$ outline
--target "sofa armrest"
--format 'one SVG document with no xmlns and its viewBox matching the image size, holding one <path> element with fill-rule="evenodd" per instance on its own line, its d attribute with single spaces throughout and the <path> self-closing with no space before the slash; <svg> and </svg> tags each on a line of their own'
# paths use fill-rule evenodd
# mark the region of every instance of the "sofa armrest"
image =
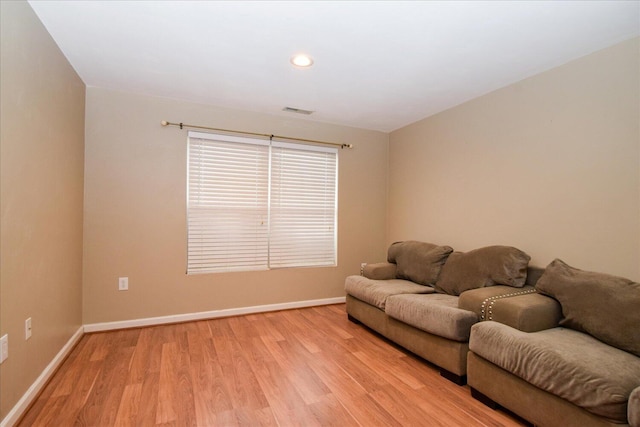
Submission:
<svg viewBox="0 0 640 427">
<path fill-rule="evenodd" d="M 560 304 L 554 299 L 537 293 L 534 287 L 528 286 L 521 288 L 515 288 L 508 286 L 492 286 L 465 291 L 460 295 L 458 303 L 459 308 L 476 312 L 481 320 L 494 320 L 525 332 L 533 332 L 552 328 L 557 326 L 562 314 Z"/>
<path fill-rule="evenodd" d="M 634 389 L 631 393 L 628 402 L 627 415 L 628 413 L 628 422 L 631 427 L 640 427 L 640 386 Z"/>
<path fill-rule="evenodd" d="M 510 326 L 524 332 L 534 332 L 557 327 L 562 315 L 561 305 L 552 298 L 536 293 L 529 294 L 521 295 L 508 298 L 498 299 L 492 302 L 490 317 L 486 320 L 493 320 Z"/>
<path fill-rule="evenodd" d="M 489 286 L 468 290 L 459 295 L 458 308 L 475 312 L 480 320 L 489 320 L 489 315 L 488 311 L 490 303 L 496 299 L 510 297 L 524 293 L 536 292 L 533 286 L 526 286 L 522 288 L 517 288 L 505 285 Z"/>
<path fill-rule="evenodd" d="M 381 262 L 383 263 L 366 264 L 363 269 L 363 276 L 370 279 L 375 280 L 385 280 L 396 279 L 396 274 L 397 266 L 395 263 Z"/>
</svg>

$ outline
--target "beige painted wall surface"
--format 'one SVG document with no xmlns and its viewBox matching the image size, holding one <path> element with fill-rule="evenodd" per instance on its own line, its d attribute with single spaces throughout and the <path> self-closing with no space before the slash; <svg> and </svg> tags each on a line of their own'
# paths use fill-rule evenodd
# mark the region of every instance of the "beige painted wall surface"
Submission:
<svg viewBox="0 0 640 427">
<path fill-rule="evenodd" d="M 388 152 L 388 134 L 318 123 L 298 119 L 223 109 L 168 99 L 143 96 L 95 88 L 87 88 L 86 127 L 84 269 L 83 319 L 86 324 L 343 296 L 344 277 L 359 272 L 360 262 L 382 260 L 385 255 L 386 187 Z M 186 276 L 186 147 L 187 131 L 160 125 L 161 120 L 306 138 L 353 143 L 356 148 L 339 152 L 339 259 L 337 268 L 309 268 L 197 275 Z M 129 277 L 129 291 L 117 291 L 119 276 Z"/>
<path fill-rule="evenodd" d="M 389 198 L 389 241 L 416 239 L 448 244 L 462 251 L 494 244 L 514 245 L 531 254 L 533 265 L 544 266 L 557 257 L 578 268 L 600 271 L 640 280 L 640 219 L 639 40 L 634 39 L 592 54 L 486 95 L 396 131 L 390 135 Z"/>
<path fill-rule="evenodd" d="M 1 1 L 1 92 L 0 180 L 1 228 L 0 335 L 9 334 L 9 357 L 0 367 L 0 418 L 4 418 L 35 380 L 81 325 L 82 259 L 83 161 L 85 87 L 27 3 Z M 32 337 L 25 342 L 24 323 L 28 316 L 32 318 Z"/>
</svg>

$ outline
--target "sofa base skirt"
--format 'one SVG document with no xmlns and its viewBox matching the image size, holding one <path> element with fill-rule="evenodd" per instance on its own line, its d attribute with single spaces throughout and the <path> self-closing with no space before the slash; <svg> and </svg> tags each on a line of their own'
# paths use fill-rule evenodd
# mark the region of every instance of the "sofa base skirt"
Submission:
<svg viewBox="0 0 640 427">
<path fill-rule="evenodd" d="M 461 385 L 466 382 L 466 361 L 468 350 L 468 342 L 458 342 L 428 333 L 390 317 L 381 310 L 350 295 L 346 295 L 346 307 L 349 318 L 357 320 L 395 343 L 441 368 L 441 375 L 446 378 Z"/>
<path fill-rule="evenodd" d="M 477 397 L 475 390 L 496 403 L 537 426 L 543 427 L 548 426 L 578 427 L 589 426 L 623 426 L 629 424 L 616 424 L 595 415 L 567 401 L 534 386 L 470 351 L 467 358 L 468 368 L 468 384 L 472 389 L 472 396 Z M 489 404 L 481 399 L 482 403 Z"/>
</svg>

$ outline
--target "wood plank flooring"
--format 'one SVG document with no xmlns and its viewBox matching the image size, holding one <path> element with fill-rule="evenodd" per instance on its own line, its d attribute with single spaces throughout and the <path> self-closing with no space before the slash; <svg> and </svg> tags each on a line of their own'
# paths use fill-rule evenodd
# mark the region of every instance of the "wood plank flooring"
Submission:
<svg viewBox="0 0 640 427">
<path fill-rule="evenodd" d="M 332 426 L 521 426 L 520 421 L 501 411 L 494 411 L 471 398 L 468 387 L 460 387 L 441 377 L 433 366 L 395 346 L 364 327 L 348 322 L 344 304 L 334 305 L 85 335 L 20 422 L 21 426 Z"/>
</svg>

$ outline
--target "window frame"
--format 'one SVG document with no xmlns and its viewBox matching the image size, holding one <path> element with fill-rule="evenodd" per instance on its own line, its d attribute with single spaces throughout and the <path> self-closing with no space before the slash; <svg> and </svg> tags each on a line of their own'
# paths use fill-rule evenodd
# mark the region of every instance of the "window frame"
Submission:
<svg viewBox="0 0 640 427">
<path fill-rule="evenodd" d="M 224 134 L 189 131 L 187 139 L 187 180 L 186 184 L 187 248 L 187 275 L 223 272 L 267 270 L 286 268 L 336 267 L 338 262 L 338 194 L 339 158 L 337 148 L 332 148 L 309 144 L 293 143 L 275 140 L 233 136 Z M 206 255 L 207 249 L 196 249 L 192 212 L 199 207 L 194 205 L 192 174 L 194 166 L 192 140 L 204 140 L 206 144 L 247 144 L 259 147 L 266 147 L 268 157 L 267 202 L 265 215 L 267 230 L 266 263 L 258 262 L 249 266 L 235 264 L 223 266 L 207 265 L 196 267 L 194 258 L 198 252 L 201 260 L 206 265 L 208 260 L 215 260 L 215 256 Z M 308 198 L 312 203 L 316 201 L 325 207 L 315 208 L 319 211 L 324 211 L 323 215 L 308 215 L 310 227 L 320 227 L 320 231 L 314 229 L 315 235 L 311 235 L 311 228 L 303 230 L 300 236 L 299 227 L 294 230 L 299 238 L 291 240 L 293 251 L 289 250 L 291 258 L 300 255 L 300 246 L 306 246 L 312 249 L 323 251 L 324 259 L 319 254 L 314 261 L 305 258 L 298 262 L 279 263 L 272 259 L 272 254 L 277 253 L 274 245 L 276 232 L 272 227 L 276 224 L 276 220 L 271 214 L 276 211 L 273 183 L 274 181 L 275 157 L 284 153 L 290 157 L 302 157 L 303 166 L 307 160 L 310 168 L 319 167 L 320 171 L 316 176 L 318 183 L 322 182 L 324 189 L 314 187 L 314 182 L 308 183 L 310 189 L 303 186 L 304 176 L 289 178 L 289 187 L 301 187 L 306 200 L 308 194 L 316 195 L 317 199 L 313 197 Z M 297 210 L 308 214 L 313 211 L 314 207 L 303 209 L 298 206 Z M 219 258 L 233 260 L 235 255 L 226 253 Z M 285 236 L 287 227 L 291 228 L 295 226 L 282 222 L 277 224 L 284 224 Z M 288 172 L 296 168 L 289 165 L 283 169 Z M 304 240 L 305 235 L 312 237 L 310 244 Z M 289 206 L 290 213 L 296 211 L 295 207 Z M 327 170 L 323 176 L 321 170 L 323 166 Z M 290 189 L 293 193 L 295 199 L 295 188 Z M 222 222 L 216 220 L 213 226 Z M 200 183 L 204 179 L 200 175 Z M 311 169 L 309 174 L 316 171 Z M 309 156 L 310 160 L 303 157 Z M 327 165 L 322 165 L 323 160 Z M 220 209 L 210 208 L 215 211 Z M 319 225 L 314 222 L 319 221 Z"/>
</svg>

